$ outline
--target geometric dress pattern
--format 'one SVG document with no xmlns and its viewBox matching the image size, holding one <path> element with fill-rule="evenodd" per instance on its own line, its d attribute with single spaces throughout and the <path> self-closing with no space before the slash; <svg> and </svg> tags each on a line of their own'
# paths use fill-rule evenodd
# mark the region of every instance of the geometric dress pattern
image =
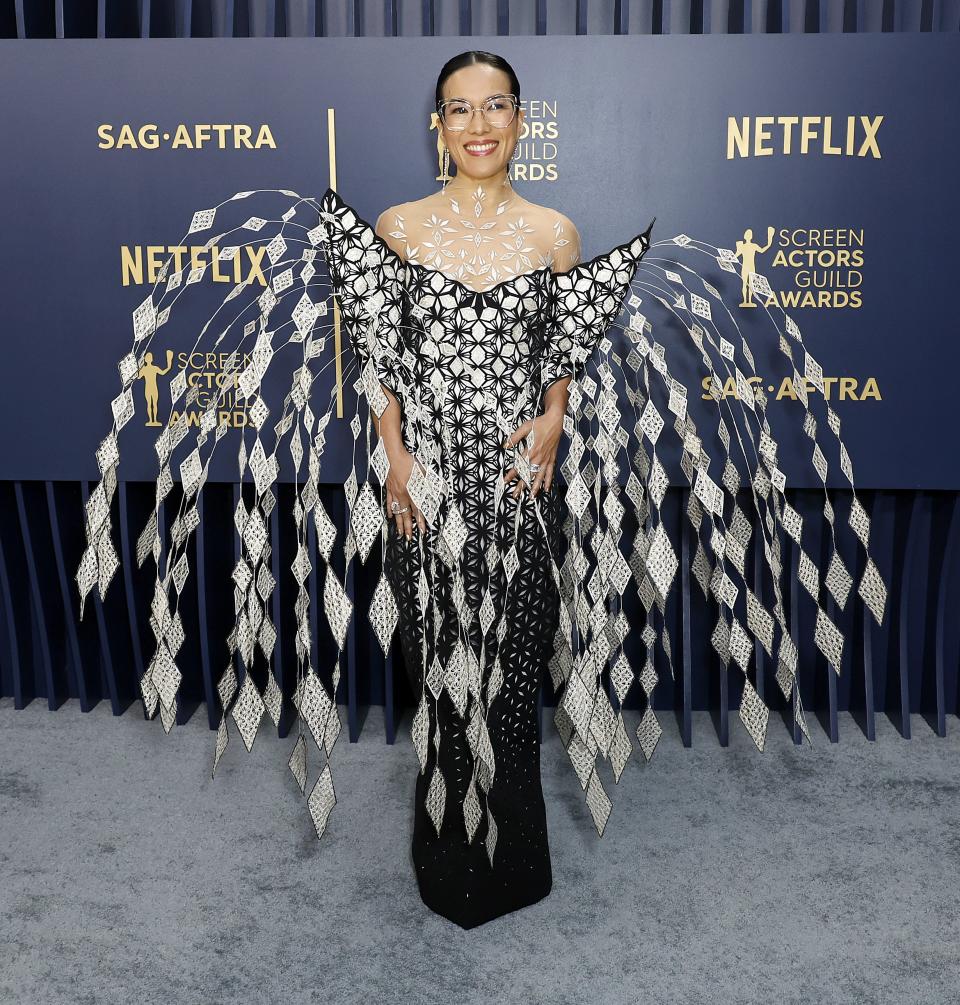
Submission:
<svg viewBox="0 0 960 1005">
<path fill-rule="evenodd" d="M 716 616 L 710 642 L 723 664 L 743 674 L 740 720 L 762 752 L 769 711 L 753 681 L 761 647 L 804 735 L 810 738 L 796 680 L 798 656 L 811 642 L 839 675 L 845 640 L 828 613 L 856 592 L 879 624 L 887 591 L 870 553 L 870 519 L 854 490 L 852 460 L 840 436 L 840 418 L 824 395 L 823 372 L 761 274 L 750 274 L 751 293 L 764 305 L 768 329 L 746 333 L 727 303 L 741 292 L 734 253 L 682 235 L 651 245 L 652 226 L 605 253 L 558 273 L 545 264 L 480 292 L 437 269 L 403 259 L 331 188 L 318 201 L 285 189 L 243 192 L 194 215 L 186 236 L 206 232 L 224 259 L 244 249 L 260 257 L 262 282 L 240 281 L 226 291 L 206 324 L 191 328 L 195 351 L 234 351 L 223 388 L 246 402 L 252 420 L 240 432 L 239 478 L 254 483 L 254 499 L 231 514 L 240 544 L 232 578 L 236 614 L 218 687 L 222 711 L 213 754 L 214 773 L 235 730 L 249 752 L 266 713 L 277 726 L 286 700 L 297 710 L 296 736 L 288 762 L 320 837 L 337 802 L 330 759 L 342 725 L 335 696 L 353 603 L 345 587 L 351 564 L 380 551 L 384 569 L 365 616 L 386 652 L 396 632 L 416 701 L 411 734 L 419 767 L 412 848 L 421 897 L 433 909 L 466 929 L 543 898 L 552 884 L 539 764 L 537 693 L 548 672 L 558 695 L 554 720 L 600 836 L 613 809 L 601 762 L 617 781 L 636 747 L 649 761 L 662 731 L 652 704 L 660 667 L 673 672 L 672 644 L 663 613 L 681 564 L 676 530 L 660 513 L 674 459 L 690 489 L 684 519 L 691 525 L 690 570 Z M 170 382 L 171 408 L 181 411 L 158 435 L 155 505 L 138 539 L 137 563 L 152 559 L 157 572 L 149 619 L 157 647 L 139 685 L 148 715 L 173 728 L 181 677 L 176 658 L 186 638 L 178 604 L 190 571 L 187 548 L 212 455 L 225 434 L 214 393 L 194 428 L 184 418 L 197 393 L 180 374 Z M 132 384 L 154 339 L 162 340 L 179 301 L 209 290 L 204 267 L 175 270 L 168 259 L 151 294 L 133 311 L 133 345 L 118 363 L 121 387 L 111 404 L 114 422 L 96 453 L 102 477 L 86 506 L 86 548 L 75 576 L 82 603 L 95 586 L 102 598 L 120 566 L 111 525 L 121 432 L 135 412 Z M 825 549 L 806 545 L 814 533 L 786 498 L 786 480 L 754 354 L 774 348 L 792 382 L 810 462 L 824 488 Z M 277 685 L 270 520 L 282 460 L 296 477 L 296 688 L 288 698 Z M 517 425 L 542 413 L 544 391 L 558 378 L 571 378 L 560 475 L 550 492 L 516 498 L 502 477 L 512 466 L 527 479 L 526 445 L 503 446 Z M 383 499 L 389 463 L 370 422 L 388 406 L 384 386 L 401 402 L 403 443 L 416 460 L 407 487 L 427 526 L 407 540 L 385 516 Z M 350 516 L 342 541 L 320 498 L 326 438 L 343 388 L 352 402 L 353 460 L 344 486 Z M 322 578 L 322 607 L 339 654 L 331 669 L 313 665 L 309 578 L 315 567 Z M 784 551 L 800 556 L 790 567 L 816 606 L 812 639 L 799 639 L 785 603 Z M 853 491 L 849 512 L 837 513 L 826 491 L 831 464 Z M 695 411 L 686 406 L 708 375 L 713 386 L 737 388 Z M 621 707 L 637 686 L 645 699 L 639 726 L 628 731 Z M 177 473 L 184 489 L 174 518 L 159 517 Z M 862 555 L 851 570 L 841 556 L 844 535 L 851 535 Z M 725 298 L 715 284 L 724 272 L 736 278 Z M 267 668 L 262 690 L 248 670 Z M 343 330 L 353 353 L 338 351 Z M 720 271 L 706 279 L 692 264 Z M 286 393 L 270 393 L 279 373 Z"/>
</svg>

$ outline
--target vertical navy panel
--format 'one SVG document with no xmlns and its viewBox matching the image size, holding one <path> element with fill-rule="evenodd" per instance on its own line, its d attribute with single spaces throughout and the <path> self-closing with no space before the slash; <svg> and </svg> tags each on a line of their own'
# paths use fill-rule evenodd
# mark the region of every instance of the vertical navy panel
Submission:
<svg viewBox="0 0 960 1005">
<path fill-rule="evenodd" d="M 47 616 L 38 568 L 40 557 L 34 550 L 33 537 L 28 519 L 24 485 L 18 480 L 14 485 L 20 534 L 26 560 L 30 607 L 40 663 L 44 693 L 50 710 L 56 710 L 68 696 L 64 676 L 64 668 L 59 659 L 63 654 L 58 652 L 58 665 L 55 671 L 51 649 L 51 634 L 48 628 Z"/>
<path fill-rule="evenodd" d="M 2 679 L 3 685 L 0 694 L 13 695 L 15 709 L 22 709 L 34 698 L 34 692 L 31 679 L 25 679 L 23 673 L 23 663 L 24 655 L 21 650 L 14 606 L 12 585 L 2 538 L 0 534 L 0 601 L 2 605 L 5 650 L 2 655 Z"/>
<path fill-rule="evenodd" d="M 130 544 L 131 540 L 129 495 L 130 487 L 127 483 L 121 482 L 118 487 L 120 519 L 119 533 L 120 537 L 120 555 L 133 659 L 133 667 L 138 682 L 142 678 L 145 671 L 137 614 L 139 607 L 136 597 L 134 564 Z"/>
<path fill-rule="evenodd" d="M 77 612 L 73 600 L 75 588 L 71 577 L 67 577 L 58 512 L 58 506 L 54 484 L 48 481 L 45 485 L 50 534 L 53 547 L 63 613 L 64 655 L 69 676 L 72 678 L 71 697 L 78 698 L 82 712 L 90 711 L 92 704 L 88 696 L 77 630 L 76 618 Z"/>
<path fill-rule="evenodd" d="M 692 746 L 692 688 L 691 683 L 693 660 L 692 654 L 691 589 L 690 563 L 692 559 L 692 543 L 693 529 L 686 515 L 690 494 L 688 488 L 681 491 L 681 611 L 682 627 L 681 646 L 682 654 L 681 677 L 681 700 L 678 715 L 682 742 L 685 747 Z M 676 703 L 677 688 L 675 687 L 673 696 Z"/>
</svg>

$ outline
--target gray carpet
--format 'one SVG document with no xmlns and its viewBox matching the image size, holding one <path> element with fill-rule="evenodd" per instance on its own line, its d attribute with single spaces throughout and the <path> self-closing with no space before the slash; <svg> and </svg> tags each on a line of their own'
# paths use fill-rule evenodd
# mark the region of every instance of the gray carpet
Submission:
<svg viewBox="0 0 960 1005">
<path fill-rule="evenodd" d="M 663 714 L 664 735 L 649 765 L 637 750 L 613 795 L 614 809 L 605 836 L 599 840 L 551 722 L 542 755 L 554 872 L 554 891 L 545 901 L 468 933 L 425 911 L 418 897 L 409 850 L 416 762 L 407 727 L 394 747 L 385 746 L 379 710 L 372 710 L 359 744 L 339 738 L 332 764 L 339 802 L 320 843 L 284 764 L 293 743 L 262 730 L 249 756 L 235 733 L 214 781 L 209 775 L 214 739 L 201 713 L 166 737 L 158 721 L 144 722 L 140 705 L 114 719 L 105 703 L 85 716 L 74 702 L 51 714 L 39 700 L 17 713 L 8 698 L 0 701 L 0 997 L 15 1003 L 284 1002 L 365 1003 L 788 1003 L 955 1002 L 960 994 L 960 799 L 960 731 L 953 717 L 942 740 L 917 716 L 912 741 L 903 741 L 887 719 L 878 720 L 878 742 L 867 743 L 849 715 L 841 718 L 841 744 L 831 745 L 818 729 L 814 746 L 794 747 L 780 718 L 771 718 L 766 750 L 758 753 L 736 718 L 729 748 L 720 748 L 707 713 L 695 715 L 695 747 L 684 750 L 672 719 Z"/>
</svg>

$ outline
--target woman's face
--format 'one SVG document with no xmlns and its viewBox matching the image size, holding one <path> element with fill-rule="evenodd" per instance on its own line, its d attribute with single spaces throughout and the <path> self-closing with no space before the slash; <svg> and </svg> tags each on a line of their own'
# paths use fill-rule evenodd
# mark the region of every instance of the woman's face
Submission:
<svg viewBox="0 0 960 1005">
<path fill-rule="evenodd" d="M 491 177 L 506 170 L 519 138 L 524 112 L 519 108 L 513 120 L 507 127 L 492 127 L 479 111 L 475 111 L 465 129 L 452 130 L 442 125 L 443 139 L 459 172 L 476 180 Z M 475 64 L 460 69 L 447 78 L 442 89 L 443 99 L 460 98 L 478 106 L 494 95 L 511 93 L 510 79 L 505 72 L 485 64 Z"/>
</svg>

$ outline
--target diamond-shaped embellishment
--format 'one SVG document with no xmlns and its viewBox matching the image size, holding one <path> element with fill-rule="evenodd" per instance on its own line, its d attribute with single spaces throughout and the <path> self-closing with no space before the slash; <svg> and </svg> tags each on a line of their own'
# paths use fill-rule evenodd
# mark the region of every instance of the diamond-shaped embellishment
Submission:
<svg viewBox="0 0 960 1005">
<path fill-rule="evenodd" d="M 312 791 L 308 801 L 309 810 L 317 833 L 318 839 L 322 836 L 331 812 L 336 803 L 336 797 L 329 765 L 328 763 L 321 773 Z"/>
<path fill-rule="evenodd" d="M 381 575 L 371 601 L 369 617 L 378 640 L 386 656 L 398 621 L 399 611 L 392 590 L 385 576 Z"/>
<path fill-rule="evenodd" d="M 837 551 L 834 549 L 825 579 L 825 585 L 841 610 L 845 607 L 853 581 Z"/>
<path fill-rule="evenodd" d="M 426 798 L 426 809 L 434 825 L 437 835 L 439 836 L 444 815 L 446 800 L 446 785 L 440 769 L 435 765 Z"/>
<path fill-rule="evenodd" d="M 612 805 L 600 781 L 596 771 L 594 771 L 587 786 L 586 795 L 587 804 L 589 808 L 599 835 L 602 836 L 611 811 Z"/>
<path fill-rule="evenodd" d="M 282 707 L 283 697 L 277 682 L 272 671 L 268 673 L 268 678 L 263 697 L 264 705 L 269 715 L 275 726 L 279 726 L 279 720 Z M 269 624 L 268 619 L 264 624 Z"/>
<path fill-rule="evenodd" d="M 384 522 L 384 516 L 371 487 L 369 481 L 365 481 L 352 508 L 351 517 L 351 522 L 358 551 L 361 561 L 365 562 L 369 554 L 374 541 L 380 533 Z"/>
<path fill-rule="evenodd" d="M 325 560 L 329 562 L 333 546 L 336 540 L 336 529 L 321 502 L 317 500 L 314 510 L 314 519 L 317 535 L 318 550 L 324 556 Z"/>
<path fill-rule="evenodd" d="M 296 781 L 302 795 L 305 794 L 307 774 L 306 751 L 306 744 L 303 734 L 300 734 L 297 739 L 294 748 L 288 761 L 288 766 Z"/>
<path fill-rule="evenodd" d="M 426 768 L 428 753 L 429 723 L 429 713 L 426 695 L 422 693 L 412 724 L 411 730 L 413 743 L 419 760 L 421 774 Z"/>
<path fill-rule="evenodd" d="M 456 505 L 451 503 L 442 529 L 442 535 L 453 557 L 454 561 L 458 560 L 467 536 L 467 527 Z"/>
<path fill-rule="evenodd" d="M 649 704 L 637 728 L 636 734 L 642 751 L 647 761 L 651 758 L 657 743 L 663 731 L 652 709 Z"/>
<path fill-rule="evenodd" d="M 324 607 L 334 638 L 337 642 L 339 649 L 343 649 L 345 644 L 347 628 L 352 615 L 353 603 L 345 592 L 337 576 L 332 567 L 328 566 L 326 572 L 324 591 Z"/>
<path fill-rule="evenodd" d="M 857 592 L 870 611 L 877 624 L 881 626 L 887 595 L 887 588 L 872 558 L 867 560 L 863 575 Z"/>
<path fill-rule="evenodd" d="M 762 752 L 769 713 L 767 707 L 750 681 L 749 678 L 745 677 L 739 712 L 739 716 L 753 739 L 758 749 Z"/>
<path fill-rule="evenodd" d="M 511 582 L 519 567 L 519 559 L 516 547 L 512 546 L 503 559 L 503 564 L 506 576 L 508 582 Z"/>
<path fill-rule="evenodd" d="M 249 673 L 246 673 L 240 690 L 231 712 L 248 752 L 251 750 L 264 712 L 264 703 Z"/>
<path fill-rule="evenodd" d="M 323 683 L 311 668 L 298 683 L 293 699 L 294 705 L 310 730 L 318 747 L 323 745 L 326 727 L 332 706 L 332 702 Z"/>
<path fill-rule="evenodd" d="M 818 608 L 815 632 L 815 641 L 817 646 L 826 657 L 832 668 L 839 674 L 841 669 L 843 645 L 843 636 L 822 609 Z"/>
<path fill-rule="evenodd" d="M 646 562 L 647 570 L 661 598 L 665 598 L 672 584 L 674 576 L 678 566 L 678 561 L 663 525 L 658 523 L 652 539 Z"/>
<path fill-rule="evenodd" d="M 476 790 L 475 780 L 471 779 L 463 804 L 464 819 L 468 837 L 468 843 L 472 842 L 480 822 L 482 814 Z"/>
</svg>

